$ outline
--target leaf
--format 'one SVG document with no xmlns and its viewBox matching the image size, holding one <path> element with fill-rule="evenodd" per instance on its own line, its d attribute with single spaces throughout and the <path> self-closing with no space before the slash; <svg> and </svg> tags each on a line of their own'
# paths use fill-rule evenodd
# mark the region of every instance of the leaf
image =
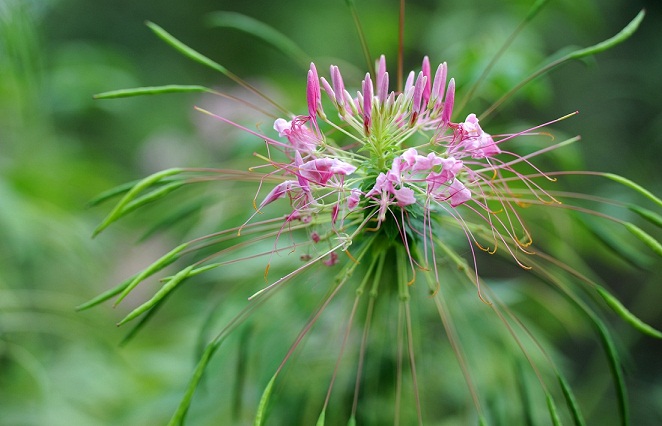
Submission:
<svg viewBox="0 0 662 426">
<path fill-rule="evenodd" d="M 615 384 L 621 418 L 621 424 L 624 426 L 629 426 L 629 406 L 627 396 L 627 390 L 623 376 L 619 357 L 612 339 L 607 328 L 602 321 L 598 319 L 594 313 L 585 311 L 592 320 L 598 331 L 607 354 L 610 368 Z"/>
<path fill-rule="evenodd" d="M 165 185 L 148 193 L 141 197 L 136 199 L 125 206 L 122 212 L 122 215 L 125 215 L 129 213 L 146 204 L 148 204 L 157 200 L 164 197 L 170 193 L 186 184 L 186 181 L 176 181 Z"/>
<path fill-rule="evenodd" d="M 554 402 L 552 396 L 547 392 L 549 391 L 545 390 L 547 404 L 550 415 L 553 425 L 558 426 L 562 425 Z"/>
<path fill-rule="evenodd" d="M 120 293 L 129 286 L 132 281 L 137 277 L 137 274 L 124 281 L 118 285 L 104 292 L 90 300 L 80 305 L 75 308 L 76 311 L 80 311 L 88 309 L 102 303 L 107 300 Z"/>
<path fill-rule="evenodd" d="M 117 186 L 110 189 L 101 193 L 95 197 L 87 203 L 88 207 L 92 207 L 102 203 L 116 196 L 127 192 L 141 180 L 134 180 Z"/>
<path fill-rule="evenodd" d="M 624 320 L 635 328 L 643 333 L 662 340 L 662 333 L 649 325 L 645 323 L 633 314 L 615 297 L 602 287 L 596 285 L 596 289 L 600 295 L 610 307 L 615 312 Z"/>
<path fill-rule="evenodd" d="M 190 380 L 184 395 L 175 412 L 168 423 L 168 426 L 178 426 L 182 424 L 185 416 L 191 403 L 192 398 L 207 366 L 213 354 L 220 346 L 222 340 L 216 339 L 208 344 L 201 358 L 196 366 L 196 368 Z"/>
<path fill-rule="evenodd" d="M 201 210 L 207 202 L 207 201 L 203 199 L 201 200 L 196 200 L 183 205 L 179 209 L 169 210 L 165 212 L 165 216 L 154 221 L 142 235 L 139 241 L 145 241 L 151 236 L 162 230 L 167 229 L 193 216 Z"/>
<path fill-rule="evenodd" d="M 640 207 L 636 205 L 628 205 L 628 209 L 632 211 L 640 216 L 657 227 L 662 228 L 662 217 L 656 213 L 650 210 Z"/>
<path fill-rule="evenodd" d="M 92 97 L 95 99 L 109 99 L 129 97 L 149 95 L 156 95 L 172 93 L 188 93 L 211 92 L 214 91 L 203 86 L 195 85 L 166 85 L 162 86 L 143 87 L 128 89 L 124 89 L 109 91 L 97 94 Z"/>
<path fill-rule="evenodd" d="M 119 322 L 117 325 L 120 326 L 133 319 L 160 303 L 165 297 L 186 279 L 189 277 L 191 271 L 195 265 L 191 265 L 182 270 L 169 280 L 156 292 L 152 298 L 135 309 Z"/>
<path fill-rule="evenodd" d="M 188 247 L 188 243 L 184 243 L 169 252 L 160 258 L 134 277 L 126 286 L 122 291 L 114 305 L 117 306 L 124 298 L 131 291 L 142 281 L 169 265 L 178 259 L 178 254 Z"/>
<path fill-rule="evenodd" d="M 192 60 L 219 72 L 236 83 L 259 96 L 280 110 L 289 115 L 289 112 L 283 108 L 270 98 L 246 82 L 223 66 L 186 45 L 177 39 L 155 23 L 147 21 L 146 24 L 156 35 L 180 53 Z"/>
<path fill-rule="evenodd" d="M 325 422 L 325 410 L 322 410 L 322 411 L 320 414 L 316 423 L 316 426 L 324 426 Z"/>
<path fill-rule="evenodd" d="M 303 68 L 307 69 L 310 62 L 308 55 L 292 40 L 281 32 L 262 22 L 248 16 L 234 12 L 221 11 L 210 14 L 208 20 L 211 26 L 233 28 L 248 33 L 270 44 L 295 61 L 300 64 Z"/>
<path fill-rule="evenodd" d="M 129 203 L 142 191 L 160 182 L 165 178 L 182 173 L 184 169 L 176 168 L 172 168 L 151 175 L 141 180 L 131 188 L 117 204 L 96 229 L 93 233 L 93 238 L 97 235 L 111 224 L 119 219 L 126 213 L 124 210 Z"/>
<path fill-rule="evenodd" d="M 576 426 L 586 426 L 578 404 L 571 389 L 569 385 L 563 376 L 557 371 L 556 375 L 560 385 L 567 404 Z"/>
<path fill-rule="evenodd" d="M 186 45 L 177 39 L 160 26 L 147 20 L 146 24 L 157 36 L 188 58 L 203 65 L 215 70 L 231 78 L 235 74 L 230 73 L 226 68 Z"/>
<path fill-rule="evenodd" d="M 625 223 L 624 225 L 629 232 L 635 236 L 657 254 L 662 256 L 662 245 L 653 237 L 640 228 L 635 225 L 631 223 Z"/>
<path fill-rule="evenodd" d="M 645 15 L 645 10 L 641 10 L 630 23 L 614 36 L 604 41 L 592 46 L 572 52 L 568 55 L 568 59 L 578 59 L 605 51 L 621 43 L 626 40 L 631 36 L 632 36 L 639 26 Z"/>
<path fill-rule="evenodd" d="M 124 346 L 130 342 L 144 326 L 148 323 L 150 319 L 154 317 L 155 315 L 164 304 L 165 300 L 173 293 L 171 292 L 166 295 L 164 299 L 152 309 L 148 311 L 128 333 L 124 337 L 118 344 L 120 347 Z"/>
<path fill-rule="evenodd" d="M 617 182 L 638 192 L 661 207 L 662 207 L 662 200 L 644 188 L 640 185 L 628 179 L 618 175 L 610 173 L 606 173 L 601 176 L 603 176 Z"/>
<path fill-rule="evenodd" d="M 528 83 L 545 74 L 555 68 L 572 60 L 576 60 L 602 52 L 621 43 L 631 36 L 636 30 L 645 16 L 645 11 L 641 10 L 631 22 L 618 33 L 612 37 L 604 41 L 589 47 L 573 51 L 546 65 L 529 76 L 519 83 L 488 108 L 479 118 L 482 119 L 489 115 L 501 106 L 508 99 Z"/>
<path fill-rule="evenodd" d="M 633 248 L 631 244 L 627 243 L 616 236 L 613 232 L 605 231 L 595 224 L 587 220 L 579 219 L 579 222 L 601 243 L 615 254 L 631 265 L 640 269 L 646 269 L 651 262 L 651 259 L 647 256 L 642 256 L 637 250 Z"/>
<path fill-rule="evenodd" d="M 268 404 L 271 394 L 275 380 L 278 374 L 278 370 L 268 383 L 261 397 L 256 414 L 254 421 L 254 426 L 262 426 L 266 418 L 266 412 Z"/>
</svg>

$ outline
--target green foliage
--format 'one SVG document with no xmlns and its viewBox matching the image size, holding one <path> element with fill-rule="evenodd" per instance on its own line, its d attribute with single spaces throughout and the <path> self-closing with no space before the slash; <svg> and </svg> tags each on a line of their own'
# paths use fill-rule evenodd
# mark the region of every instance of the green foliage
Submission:
<svg viewBox="0 0 662 426">
<path fill-rule="evenodd" d="M 292 40 L 323 46 L 325 55 L 337 46 L 353 62 L 361 51 L 373 67 L 368 45 L 389 45 L 396 20 L 385 22 L 393 5 L 377 1 L 349 2 L 347 21 L 325 17 L 329 7 L 290 2 L 266 5 L 241 4 L 239 14 L 208 15 L 214 26 L 241 30 L 241 49 L 229 49 L 233 33 L 217 36 L 190 23 L 215 4 L 127 5 L 127 12 L 81 2 L 25 2 L 8 0 L 0 6 L 0 222 L 0 354 L 1 424 L 182 424 L 217 424 L 221 421 L 261 424 L 379 424 L 392 422 L 397 356 L 392 349 L 398 306 L 385 302 L 397 292 L 376 277 L 391 276 L 397 258 L 376 250 L 354 265 L 358 286 L 342 287 L 321 316 L 309 324 L 313 310 L 325 301 L 339 278 L 325 268 L 305 267 L 312 280 L 293 275 L 287 291 L 258 291 L 301 264 L 277 251 L 267 271 L 242 246 L 229 258 L 193 264 L 228 249 L 228 234 L 213 240 L 175 246 L 179 238 L 192 239 L 222 229 L 239 229 L 252 212 L 253 187 L 232 186 L 231 177 L 203 185 L 187 185 L 199 178 L 176 168 L 153 174 L 153 163 L 168 146 L 149 152 L 147 142 L 159 134 L 180 140 L 192 159 L 244 170 L 255 163 L 232 158 L 228 126 L 205 130 L 208 117 L 190 119 L 192 103 L 216 112 L 218 76 L 203 74 L 208 68 L 251 92 L 269 82 L 281 88 L 278 99 L 300 111 L 305 97 L 302 75 L 290 75 L 281 61 L 293 59 L 301 66 L 309 59 Z M 597 312 L 605 303 L 616 316 L 644 335 L 659 338 L 659 312 L 647 311 L 638 296 L 659 301 L 658 257 L 646 262 L 616 262 L 588 237 L 606 232 L 607 227 L 581 228 L 562 208 L 546 223 L 553 237 L 538 243 L 563 258 L 563 247 L 575 247 L 577 256 L 566 263 L 584 275 L 574 275 L 560 267 L 548 277 L 544 266 L 534 263 L 534 273 L 566 298 L 565 305 L 504 264 L 499 256 L 478 256 L 487 301 L 497 295 L 505 304 L 492 308 L 480 301 L 464 235 L 456 223 L 443 222 L 440 248 L 442 288 L 426 283 L 425 272 L 418 270 L 419 282 L 406 289 L 418 332 L 413 340 L 426 419 L 446 417 L 448 424 L 495 424 L 527 414 L 533 424 L 599 424 L 612 421 L 618 404 L 623 424 L 645 424 L 661 414 L 654 401 L 661 380 L 645 367 L 625 378 L 621 364 L 656 358 L 653 348 L 617 327 L 618 339 Z M 643 177 L 657 168 L 658 147 L 642 139 L 654 128 L 637 120 L 643 104 L 656 112 L 654 90 L 628 91 L 623 80 L 599 81 L 602 76 L 655 74 L 642 63 L 627 63 L 616 54 L 617 69 L 605 53 L 587 85 L 579 73 L 545 80 L 555 93 L 579 83 L 586 91 L 537 108 L 544 86 L 532 84 L 519 92 L 520 103 L 498 117 L 543 121 L 576 109 L 577 100 L 588 99 L 583 112 L 602 102 L 595 89 L 637 102 L 637 108 L 609 107 L 622 112 L 629 137 L 627 143 L 613 131 L 618 125 L 605 117 L 595 129 L 606 132 L 603 137 L 583 138 L 582 147 L 599 146 L 615 163 L 599 165 L 607 179 L 633 191 L 628 195 L 601 184 L 589 188 L 624 201 L 626 208 L 616 214 L 629 244 L 616 247 L 633 258 L 642 258 L 647 249 L 662 255 L 658 234 L 662 221 L 658 212 L 639 205 L 639 198 L 659 209 L 659 181 L 636 183 L 619 175 Z M 435 57 L 458 51 L 472 76 L 478 76 L 487 63 L 478 43 L 452 39 L 462 25 L 479 34 L 481 25 L 449 13 L 453 5 L 411 4 L 405 42 L 406 62 L 422 44 L 437 46 Z M 542 0 L 535 3 L 514 1 L 498 7 L 486 1 L 468 5 L 509 31 L 523 16 L 528 25 L 519 38 L 556 48 L 555 40 L 583 10 L 596 10 L 587 2 L 570 7 Z M 365 376 L 378 384 L 361 394 L 359 413 L 350 415 L 355 370 L 338 376 L 329 408 L 320 411 L 342 331 L 348 326 L 349 308 L 368 283 L 372 287 L 356 315 L 372 319 L 372 327 L 352 331 L 353 347 L 345 357 L 357 359 L 367 339 Z M 641 12 L 625 29 L 606 41 L 568 54 L 542 68 L 532 79 L 563 63 L 600 53 L 630 37 L 644 17 Z M 191 61 L 181 61 L 151 39 L 142 26 L 121 13 L 154 19 L 196 46 L 195 51 L 155 24 L 147 23 L 152 32 Z M 516 61 L 498 62 L 492 72 L 509 88 L 525 78 Z M 255 320 L 249 350 L 241 356 L 234 333 L 249 317 Z M 272 240 L 259 238 L 261 231 L 243 227 L 242 236 L 261 254 L 273 251 Z M 98 217 L 104 208 L 82 209 L 92 195 L 115 186 L 89 203 L 94 207 L 119 196 L 120 200 L 105 218 Z M 245 390 L 227 372 L 239 355 L 246 364 Z M 611 20 L 599 15 L 583 29 L 582 40 L 596 40 L 594 23 L 620 21 L 630 10 Z M 573 348 L 594 350 L 583 322 L 591 323 L 603 349 L 588 357 Z M 416 419 L 414 394 L 403 392 L 402 419 Z M 367 30 L 353 46 L 342 42 L 358 18 Z M 482 409 L 466 408 L 471 397 L 464 371 L 475 382 Z M 645 38 L 640 31 L 629 43 L 654 49 L 656 33 Z M 261 43 L 245 43 L 246 33 L 277 47 L 255 56 Z M 481 101 L 502 87 L 476 85 L 476 96 Z M 298 331 L 310 325 L 313 330 L 288 357 Z M 191 341 L 204 341 L 196 366 L 191 366 Z M 256 101 L 267 110 L 288 111 L 270 97 Z M 361 249 L 351 245 L 341 260 L 352 266 Z M 211 57 L 252 77 L 250 86 Z M 526 386 L 511 380 L 514 363 L 525 364 L 520 375 Z M 517 57 L 526 65 L 538 59 L 526 48 Z M 247 125 L 269 130 L 270 114 Z M 100 304 L 117 296 L 124 302 L 113 311 Z M 528 365 L 513 337 L 521 339 L 531 359 Z M 129 334 L 108 324 L 135 322 Z M 593 291 L 583 293 L 564 286 L 574 281 Z M 539 370 L 546 387 L 540 392 L 533 370 Z M 491 309 L 503 309 L 503 319 L 485 315 Z M 137 87 L 100 93 L 93 103 L 91 93 L 120 87 Z M 580 192 L 580 182 L 569 181 L 566 190 Z M 522 395 L 501 406 L 502 395 Z M 572 369 L 579 357 L 586 365 L 581 372 Z M 180 94 L 155 100 L 141 95 Z M 617 1 L 599 5 L 618 12 Z M 237 412 L 223 401 L 240 400 Z M 409 389 L 411 377 L 405 370 L 403 388 Z M 388 236 L 396 238 L 399 230 L 391 223 Z M 612 383 L 601 379 L 605 370 L 611 371 Z M 445 27 L 451 36 L 432 36 Z M 139 250 L 127 250 L 141 236 Z M 289 363 L 272 374 L 285 356 Z M 116 185 L 147 173 L 150 177 Z M 188 198 L 180 197 L 184 191 L 199 191 Z M 170 81 L 199 84 L 158 85 Z M 624 303 L 613 294 L 628 294 Z M 510 311 L 522 324 L 507 319 Z M 638 162 L 624 160 L 635 152 Z M 154 261 L 153 253 L 169 253 Z"/>
</svg>

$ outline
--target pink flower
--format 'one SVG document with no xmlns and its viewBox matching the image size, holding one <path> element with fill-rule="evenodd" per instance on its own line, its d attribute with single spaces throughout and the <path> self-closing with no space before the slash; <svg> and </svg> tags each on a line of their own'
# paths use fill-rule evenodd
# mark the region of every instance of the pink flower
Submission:
<svg viewBox="0 0 662 426">
<path fill-rule="evenodd" d="M 479 121 L 475 114 L 471 113 L 461 125 L 461 140 L 456 149 L 461 150 L 476 159 L 490 157 L 500 153 L 501 151 L 490 135 L 484 132 L 478 123 Z"/>
<path fill-rule="evenodd" d="M 261 208 L 274 201 L 283 197 L 287 194 L 291 192 L 295 188 L 300 188 L 298 183 L 292 180 L 288 180 L 279 184 L 270 191 L 261 203 L 259 207 Z"/>
<path fill-rule="evenodd" d="M 355 188 L 353 190 L 352 188 L 350 195 L 347 199 L 347 207 L 349 211 L 351 211 L 355 209 L 358 205 L 360 200 L 361 192 L 359 189 Z"/>
<path fill-rule="evenodd" d="M 319 136 L 305 126 L 306 121 L 308 121 L 308 117 L 303 116 L 299 116 L 290 121 L 287 121 L 281 117 L 275 120 L 273 128 L 278 132 L 279 136 L 286 137 L 294 149 L 294 150 L 306 153 L 313 153 L 320 142 Z"/>
<path fill-rule="evenodd" d="M 333 158 L 319 158 L 305 163 L 299 167 L 299 174 L 310 182 L 324 186 L 334 175 L 346 176 L 352 174 L 356 169 L 356 167 L 346 162 Z"/>
</svg>

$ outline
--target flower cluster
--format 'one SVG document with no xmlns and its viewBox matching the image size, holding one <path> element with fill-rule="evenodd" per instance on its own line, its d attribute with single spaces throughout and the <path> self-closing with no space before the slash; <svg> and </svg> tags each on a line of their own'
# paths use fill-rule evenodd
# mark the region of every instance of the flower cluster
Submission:
<svg viewBox="0 0 662 426">
<path fill-rule="evenodd" d="M 364 230 L 375 231 L 390 219 L 396 224 L 403 242 L 415 234 L 433 251 L 430 227 L 438 213 L 446 212 L 456 220 L 472 240 L 476 241 L 471 228 L 455 210 L 463 204 L 490 226 L 494 248 L 502 241 L 508 246 L 525 247 L 528 233 L 512 207 L 518 200 L 508 186 L 509 179 L 502 177 L 505 171 L 525 182 L 537 197 L 547 194 L 528 178 L 512 169 L 513 164 L 527 160 L 512 153 L 514 159 L 508 162 L 499 159 L 502 150 L 499 145 L 516 135 L 506 136 L 497 141 L 482 129 L 476 114 L 470 113 L 463 122 L 452 122 L 452 114 L 455 98 L 455 79 L 448 80 L 447 63 L 439 64 L 433 76 L 428 57 L 424 58 L 420 73 L 410 72 L 402 92 L 390 91 L 385 56 L 377 61 L 375 79 L 368 72 L 354 96 L 347 90 L 338 66 L 330 66 L 330 81 L 318 75 L 315 65 L 311 64 L 307 79 L 308 114 L 275 121 L 274 128 L 287 142 L 265 138 L 270 145 L 282 150 L 289 162 L 271 162 L 276 169 L 271 175 L 280 175 L 283 179 L 259 203 L 259 210 L 280 198 L 289 197 L 293 211 L 287 218 L 309 221 L 323 213 L 328 215 L 336 234 L 344 233 L 344 228 L 336 226 L 338 221 L 350 221 L 354 217 L 362 217 L 357 235 Z M 498 210 L 508 212 L 504 221 L 489 204 L 491 200 L 501 205 Z M 335 112 L 323 107 L 322 91 L 326 93 Z M 421 211 L 423 220 L 417 228 L 411 219 Z M 517 238 L 519 232 L 526 237 Z"/>
</svg>

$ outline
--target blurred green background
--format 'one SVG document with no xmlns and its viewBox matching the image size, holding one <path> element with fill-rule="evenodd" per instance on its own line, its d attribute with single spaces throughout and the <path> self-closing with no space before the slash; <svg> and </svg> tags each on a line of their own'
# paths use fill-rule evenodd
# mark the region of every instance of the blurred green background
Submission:
<svg viewBox="0 0 662 426">
<path fill-rule="evenodd" d="M 339 64 L 358 80 L 365 65 L 350 13 L 342 0 L 319 2 L 302 1 L 250 2 L 197 0 L 181 1 L 0 0 L 0 425 L 89 425 L 164 424 L 178 401 L 196 359 L 194 348 L 202 318 L 210 309 L 205 291 L 185 288 L 138 338 L 125 346 L 117 346 L 125 332 L 113 326 L 142 297 L 114 310 L 108 305 L 77 314 L 73 307 L 138 271 L 175 244 L 178 230 L 141 240 L 145 218 L 137 214 L 92 241 L 91 232 L 110 207 L 86 208 L 88 200 L 110 187 L 171 166 L 201 167 L 228 164 L 238 155 L 250 155 L 259 142 L 192 110 L 196 104 L 250 126 L 270 129 L 273 121 L 225 101 L 191 94 L 95 101 L 92 94 L 122 88 L 168 84 L 201 84 L 240 96 L 246 94 L 225 78 L 178 55 L 149 31 L 143 21 L 155 21 L 175 36 L 267 92 L 293 112 L 305 111 L 305 63 L 298 63 L 260 40 L 230 28 L 215 28 L 208 17 L 214 11 L 235 11 L 263 21 L 291 37 L 315 62 Z M 555 126 L 562 134 L 582 134 L 582 141 L 563 161 L 569 169 L 599 170 L 626 175 L 661 196 L 662 120 L 662 8 L 658 0 L 552 0 L 524 31 L 496 67 L 470 107 L 479 112 L 563 46 L 589 46 L 616 33 L 645 6 L 648 15 L 637 33 L 627 42 L 586 62 L 569 64 L 528 86 L 492 118 L 495 128 L 505 130 L 545 122 L 579 109 L 580 115 Z M 405 69 L 417 69 L 424 54 L 435 64 L 446 60 L 461 89 L 476 78 L 501 42 L 517 25 L 533 2 L 521 0 L 420 0 L 408 2 L 405 47 Z M 631 389 L 633 425 L 662 425 L 662 344 L 640 336 L 619 321 L 613 321 Z M 630 309 L 653 325 L 662 326 L 659 261 L 647 270 L 636 269 L 589 245 L 584 248 L 588 260 Z M 604 418 L 600 408 L 613 403 L 613 397 L 600 392 L 591 398 L 591 386 L 609 387 L 604 364 L 590 365 L 598 357 L 584 341 L 558 341 L 560 348 L 572 359 L 590 424 L 613 424 L 613 410 Z M 395 66 L 398 1 L 355 0 L 373 57 L 386 53 L 390 66 Z M 587 179 L 582 190 L 627 201 L 631 195 L 605 182 Z"/>
</svg>

